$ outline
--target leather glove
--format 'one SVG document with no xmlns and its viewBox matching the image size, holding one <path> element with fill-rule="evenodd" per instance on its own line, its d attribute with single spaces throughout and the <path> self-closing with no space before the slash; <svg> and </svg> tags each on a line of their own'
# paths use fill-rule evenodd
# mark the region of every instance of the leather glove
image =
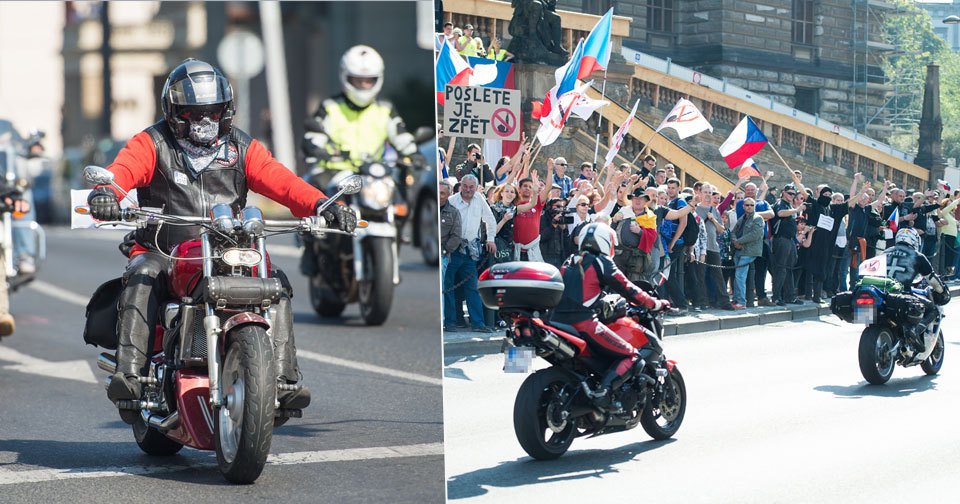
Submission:
<svg viewBox="0 0 960 504">
<path fill-rule="evenodd" d="M 656 312 L 669 310 L 671 307 L 670 301 L 661 299 L 653 299 L 653 306 L 648 306 L 648 309 L 652 312 Z"/>
<path fill-rule="evenodd" d="M 120 219 L 120 205 L 113 190 L 105 187 L 98 187 L 91 191 L 88 197 L 87 201 L 90 208 L 91 216 L 95 219 L 101 221 L 115 221 Z"/>
<path fill-rule="evenodd" d="M 333 204 L 318 214 L 322 217 L 331 225 L 344 232 L 353 232 L 357 224 L 357 218 L 352 209 L 343 205 Z M 316 204 L 317 209 L 326 202 L 328 198 L 322 198 Z"/>
</svg>

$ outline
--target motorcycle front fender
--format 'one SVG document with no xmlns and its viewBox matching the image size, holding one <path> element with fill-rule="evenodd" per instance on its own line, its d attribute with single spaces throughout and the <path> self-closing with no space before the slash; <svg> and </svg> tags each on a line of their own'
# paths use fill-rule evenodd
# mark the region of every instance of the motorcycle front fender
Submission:
<svg viewBox="0 0 960 504">
<path fill-rule="evenodd" d="M 245 312 L 234 315 L 224 322 L 221 333 L 221 349 L 226 349 L 225 343 L 224 339 L 229 332 L 238 327 L 246 325 L 257 325 L 262 327 L 266 330 L 270 330 L 270 323 L 263 317 L 257 314 L 249 312 Z"/>
</svg>

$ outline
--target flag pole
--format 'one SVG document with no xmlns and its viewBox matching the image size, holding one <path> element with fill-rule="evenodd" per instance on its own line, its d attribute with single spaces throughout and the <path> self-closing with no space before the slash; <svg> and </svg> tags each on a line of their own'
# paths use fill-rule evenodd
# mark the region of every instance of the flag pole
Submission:
<svg viewBox="0 0 960 504">
<path fill-rule="evenodd" d="M 644 147 L 634 158 L 631 162 L 631 165 L 635 165 L 637 161 L 644 152 L 649 150 L 649 145 L 658 132 L 654 129 L 647 141 L 643 142 Z"/>
<path fill-rule="evenodd" d="M 593 161 L 594 166 L 596 166 L 598 156 L 599 144 L 599 139 L 601 131 L 602 120 L 603 120 L 602 112 L 598 112 L 598 123 L 597 127 L 595 145 L 595 149 Z M 604 68 L 604 78 L 602 86 L 601 97 L 601 102 L 605 97 L 605 89 L 607 78 L 607 70 L 608 69 Z"/>
<path fill-rule="evenodd" d="M 792 170 L 784 159 L 780 154 L 775 147 L 772 142 L 768 142 L 768 144 L 787 169 L 788 171 L 792 171 Z"/>
</svg>

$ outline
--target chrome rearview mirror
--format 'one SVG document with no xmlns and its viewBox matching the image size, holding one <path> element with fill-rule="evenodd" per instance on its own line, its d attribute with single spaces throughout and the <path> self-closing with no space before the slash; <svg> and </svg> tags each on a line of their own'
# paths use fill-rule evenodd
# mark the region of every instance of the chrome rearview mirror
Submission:
<svg viewBox="0 0 960 504">
<path fill-rule="evenodd" d="M 84 168 L 83 175 L 85 180 L 90 183 L 96 185 L 111 185 L 114 180 L 114 174 L 102 167 L 93 165 L 89 165 Z"/>
<path fill-rule="evenodd" d="M 358 175 L 352 175 L 338 183 L 338 191 L 344 194 L 355 194 L 359 192 L 362 186 L 362 177 Z"/>
</svg>

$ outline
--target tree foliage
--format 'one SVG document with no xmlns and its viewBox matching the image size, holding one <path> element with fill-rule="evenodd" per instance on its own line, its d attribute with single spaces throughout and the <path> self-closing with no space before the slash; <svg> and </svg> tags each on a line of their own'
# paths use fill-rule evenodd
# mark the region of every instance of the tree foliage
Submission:
<svg viewBox="0 0 960 504">
<path fill-rule="evenodd" d="M 884 71 L 895 88 L 895 94 L 890 104 L 891 110 L 898 112 L 893 122 L 896 128 L 890 139 L 891 145 L 908 152 L 916 152 L 918 147 L 918 125 L 922 109 L 924 84 L 927 64 L 934 63 L 940 65 L 940 100 L 943 125 L 943 156 L 960 158 L 960 56 L 952 51 L 944 40 L 934 32 L 930 14 L 910 0 L 893 0 L 898 12 L 886 15 L 885 26 L 889 42 L 898 48 L 884 62 Z"/>
</svg>

